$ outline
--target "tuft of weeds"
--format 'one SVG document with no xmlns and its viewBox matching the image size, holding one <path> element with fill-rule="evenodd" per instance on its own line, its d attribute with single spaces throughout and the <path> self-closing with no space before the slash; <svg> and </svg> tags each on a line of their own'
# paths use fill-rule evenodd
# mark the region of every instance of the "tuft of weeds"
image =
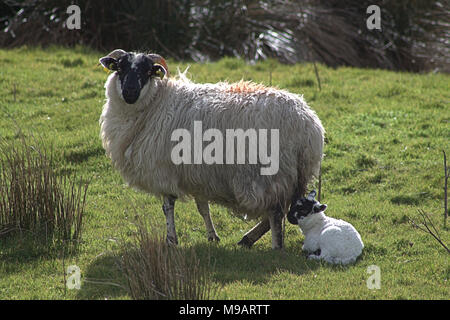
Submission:
<svg viewBox="0 0 450 320">
<path fill-rule="evenodd" d="M 88 184 L 81 181 L 76 181 L 75 176 L 71 177 L 57 174 L 53 154 L 51 150 L 35 139 L 30 139 L 21 134 L 18 140 L 7 141 L 3 138 L 0 142 L 0 151 L 2 155 L 0 159 L 0 238 L 19 233 L 22 234 L 27 233 L 32 235 L 33 240 L 43 240 L 45 244 L 57 243 L 78 243 L 81 238 L 83 218 Z"/>
<path fill-rule="evenodd" d="M 63 59 L 61 60 L 61 64 L 66 68 L 72 68 L 85 65 L 83 59 L 79 58 L 75 58 L 77 59 Z"/>
<path fill-rule="evenodd" d="M 376 159 L 370 155 L 364 153 L 360 155 L 359 156 L 356 160 L 356 166 L 360 169 L 365 169 L 370 168 L 376 165 L 377 163 Z"/>
<path fill-rule="evenodd" d="M 210 264 L 203 265 L 193 249 L 175 247 L 166 243 L 165 236 L 155 224 L 151 224 L 150 231 L 143 219 L 139 218 L 136 224 L 137 229 L 132 238 L 132 242 L 124 244 L 122 262 L 122 267 L 127 279 L 129 292 L 133 299 L 166 300 L 178 300 L 182 299 L 193 300 L 208 300 L 214 298 L 218 288 L 212 280 L 210 268 Z"/>
</svg>

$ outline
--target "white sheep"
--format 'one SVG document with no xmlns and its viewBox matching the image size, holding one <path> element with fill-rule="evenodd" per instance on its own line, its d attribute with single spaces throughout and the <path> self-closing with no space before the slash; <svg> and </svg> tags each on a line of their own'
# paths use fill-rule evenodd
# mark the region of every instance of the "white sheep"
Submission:
<svg viewBox="0 0 450 320">
<path fill-rule="evenodd" d="M 322 156 L 324 130 L 318 117 L 307 105 L 302 97 L 283 90 L 243 81 L 236 83 L 199 84 L 191 82 L 182 74 L 169 78 L 167 64 L 160 55 L 127 52 L 118 48 L 99 61 L 106 68 L 115 72 L 109 75 L 105 85 L 107 100 L 100 118 L 102 142 L 107 154 L 128 185 L 154 195 L 164 197 L 163 209 L 167 222 L 167 242 L 177 243 L 174 216 L 174 200 L 189 197 L 195 198 L 198 210 L 204 219 L 209 240 L 219 240 L 210 216 L 208 202 L 218 203 L 250 218 L 261 218 L 260 223 L 247 233 L 238 244 L 250 246 L 271 228 L 272 234 L 272 248 L 281 248 L 283 244 L 282 233 L 282 218 L 287 211 L 292 198 L 305 193 L 307 184 L 318 172 Z M 205 133 L 210 129 L 225 133 L 230 129 L 241 130 L 245 133 L 249 130 L 275 130 L 279 133 L 277 142 L 271 137 L 266 141 L 268 145 L 279 147 L 278 162 L 275 174 L 263 175 L 260 170 L 270 165 L 259 158 L 257 163 L 230 164 L 224 160 L 216 163 L 174 163 L 173 153 L 178 141 L 174 141 L 174 132 L 189 132 L 193 137 L 194 125 L 200 122 Z M 230 157 L 230 150 L 225 151 L 223 157 Z M 231 156 L 239 157 L 235 149 Z M 251 151 L 244 157 L 249 160 Z M 201 147 L 206 141 L 200 141 Z"/>
<path fill-rule="evenodd" d="M 308 258 L 313 259 L 322 259 L 329 263 L 336 264 L 347 264 L 355 262 L 357 258 L 362 252 L 364 245 L 358 232 L 351 224 L 345 221 L 326 216 L 323 212 L 327 209 L 327 204 L 321 204 L 314 199 L 316 192 L 312 191 L 307 198 L 301 198 L 293 202 L 287 216 L 289 222 L 298 225 L 305 237 L 302 250 L 309 252 Z"/>
</svg>

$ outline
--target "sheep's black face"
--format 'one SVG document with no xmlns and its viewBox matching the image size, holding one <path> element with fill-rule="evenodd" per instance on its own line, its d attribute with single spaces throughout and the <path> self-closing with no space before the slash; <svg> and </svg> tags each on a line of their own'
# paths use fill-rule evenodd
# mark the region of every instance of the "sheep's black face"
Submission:
<svg viewBox="0 0 450 320">
<path fill-rule="evenodd" d="M 302 198 L 294 200 L 291 204 L 289 212 L 287 216 L 288 221 L 292 224 L 297 225 L 300 219 L 304 219 L 308 215 L 316 213 L 325 211 L 328 205 L 324 204 L 321 204 L 314 199 L 316 193 L 313 190 L 306 198 Z"/>
<path fill-rule="evenodd" d="M 133 104 L 138 100 L 141 90 L 147 83 L 150 77 L 153 63 L 149 58 L 144 55 L 127 54 L 118 59 L 117 64 L 117 70 L 122 91 L 122 95 L 126 103 Z"/>
<path fill-rule="evenodd" d="M 150 78 L 154 76 L 157 76 L 161 78 L 165 75 L 166 71 L 161 65 L 152 60 L 151 55 L 122 52 L 119 57 L 115 58 L 108 56 L 100 59 L 100 63 L 109 70 L 116 71 L 118 75 L 121 87 L 122 95 L 125 102 L 129 104 L 134 104 L 138 99 L 144 86 L 148 83 Z"/>
</svg>

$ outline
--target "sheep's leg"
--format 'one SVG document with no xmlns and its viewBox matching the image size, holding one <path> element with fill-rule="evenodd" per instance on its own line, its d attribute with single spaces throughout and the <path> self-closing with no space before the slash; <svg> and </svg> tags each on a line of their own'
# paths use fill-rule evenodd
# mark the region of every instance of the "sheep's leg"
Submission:
<svg viewBox="0 0 450 320">
<path fill-rule="evenodd" d="M 275 214 L 271 214 L 272 218 L 270 219 L 266 217 L 262 220 L 254 227 L 246 233 L 242 239 L 237 243 L 240 245 L 246 247 L 250 247 L 258 240 L 267 232 L 272 228 L 272 246 L 278 248 L 283 248 L 283 238 L 282 227 L 283 215 L 282 211 L 281 206 L 279 206 L 274 210 Z M 305 193 L 305 188 L 298 187 L 292 196 L 292 201 L 296 200 Z M 273 232 L 272 225 L 274 226 L 274 229 L 279 231 Z"/>
<path fill-rule="evenodd" d="M 262 219 L 257 225 L 247 232 L 244 236 L 238 243 L 238 245 L 239 245 L 250 248 L 251 246 L 267 232 L 270 230 L 270 226 L 269 219 L 267 218 Z"/>
<path fill-rule="evenodd" d="M 197 208 L 200 214 L 203 218 L 205 223 L 206 229 L 208 236 L 208 240 L 211 241 L 220 241 L 220 239 L 217 234 L 211 218 L 210 213 L 208 202 L 203 200 L 200 200 L 196 198 L 195 200 L 196 202 Z"/>
<path fill-rule="evenodd" d="M 168 244 L 172 244 L 177 245 L 178 243 L 175 226 L 174 213 L 174 208 L 176 197 L 170 196 L 166 197 L 164 197 L 164 202 L 162 208 L 166 218 L 167 232 L 167 236 L 166 240 Z"/>
<path fill-rule="evenodd" d="M 283 247 L 283 234 L 282 230 L 283 212 L 281 208 L 281 206 L 277 206 L 277 208 L 269 214 L 269 219 L 270 227 L 272 235 L 272 249 L 282 249 Z"/>
</svg>

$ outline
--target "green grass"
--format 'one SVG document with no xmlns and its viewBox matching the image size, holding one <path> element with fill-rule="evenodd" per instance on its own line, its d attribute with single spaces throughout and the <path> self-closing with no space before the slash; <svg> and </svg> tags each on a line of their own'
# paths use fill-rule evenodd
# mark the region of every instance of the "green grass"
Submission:
<svg viewBox="0 0 450 320">
<path fill-rule="evenodd" d="M 225 58 L 215 63 L 190 65 L 188 75 L 196 82 L 236 81 L 244 79 L 273 85 L 301 94 L 318 114 L 327 130 L 325 153 L 322 170 L 323 202 L 328 204 L 328 215 L 350 221 L 359 231 L 365 244 L 363 255 L 353 266 L 341 267 L 307 260 L 301 251 L 303 237 L 296 226 L 286 225 L 286 249 L 281 252 L 272 252 L 270 234 L 265 235 L 250 251 L 236 245 L 244 233 L 255 224 L 229 214 L 227 209 L 213 204 L 212 214 L 221 242 L 215 245 L 207 242 L 203 222 L 192 201 L 176 204 L 176 221 L 180 245 L 194 248 L 205 262 L 209 256 L 214 265 L 213 278 L 222 288 L 218 295 L 219 299 L 449 299 L 450 266 L 448 254 L 432 237 L 412 228 L 407 218 L 416 216 L 419 208 L 426 210 L 439 228 L 442 239 L 450 245 L 449 229 L 443 229 L 443 185 L 442 150 L 450 151 L 450 107 L 449 76 L 440 74 L 415 74 L 366 69 L 344 68 L 333 69 L 318 65 L 323 91 L 318 91 L 313 66 L 309 64 L 282 65 L 270 60 L 249 66 L 239 59 Z M 18 126 L 53 145 L 58 165 L 66 172 L 92 178 L 88 193 L 82 243 L 77 254 L 64 257 L 57 252 L 44 253 L 21 237 L 0 239 L 0 299 L 129 299 L 123 274 L 116 266 L 121 247 L 120 242 L 130 234 L 135 213 L 150 215 L 164 224 L 160 200 L 127 188 L 104 154 L 99 136 L 98 120 L 104 101 L 104 85 L 107 75 L 96 63 L 102 54 L 84 48 L 66 49 L 52 47 L 45 50 L 30 48 L 0 51 L 0 136 L 10 139 L 17 139 Z M 82 282 L 81 290 L 65 290 L 64 271 L 71 264 L 81 268 Z M 366 285 L 369 265 L 378 265 L 381 271 L 381 290 L 369 290 Z M 168 60 L 173 75 L 178 67 L 183 71 L 188 64 Z"/>
</svg>

